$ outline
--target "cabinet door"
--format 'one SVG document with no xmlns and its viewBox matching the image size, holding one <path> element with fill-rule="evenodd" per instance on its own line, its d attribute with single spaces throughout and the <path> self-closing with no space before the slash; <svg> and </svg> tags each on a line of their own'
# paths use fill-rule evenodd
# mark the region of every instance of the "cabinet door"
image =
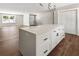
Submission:
<svg viewBox="0 0 79 59">
<path fill-rule="evenodd" d="M 76 25 L 77 27 L 76 22 L 77 21 L 76 17 L 77 19 L 76 10 L 67 10 L 69 11 L 64 11 L 60 13 L 61 15 L 59 21 L 59 23 L 64 25 L 65 31 L 66 33 L 75 34 L 76 34 L 76 29 L 77 29 Z"/>
<path fill-rule="evenodd" d="M 52 45 L 52 49 L 56 46 L 57 36 L 57 31 L 55 30 L 51 32 L 51 37 Z"/>
</svg>

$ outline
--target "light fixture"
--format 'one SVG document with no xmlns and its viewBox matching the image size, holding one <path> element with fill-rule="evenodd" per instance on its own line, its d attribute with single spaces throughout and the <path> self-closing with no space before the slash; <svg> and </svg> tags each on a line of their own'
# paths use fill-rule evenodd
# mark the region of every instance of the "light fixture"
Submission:
<svg viewBox="0 0 79 59">
<path fill-rule="evenodd" d="M 52 13 L 53 19 L 53 23 L 54 25 L 55 17 L 56 5 L 55 3 L 47 3 L 46 2 L 47 6 L 43 5 L 46 3 L 40 3 L 40 6 L 43 7 L 47 7 L 50 12 Z"/>
<path fill-rule="evenodd" d="M 40 3 L 41 8 L 42 7 L 47 7 L 50 11 L 51 9 L 55 10 L 56 8 L 56 7 L 55 3 Z M 43 6 L 46 4 L 47 4 L 47 6 Z"/>
</svg>

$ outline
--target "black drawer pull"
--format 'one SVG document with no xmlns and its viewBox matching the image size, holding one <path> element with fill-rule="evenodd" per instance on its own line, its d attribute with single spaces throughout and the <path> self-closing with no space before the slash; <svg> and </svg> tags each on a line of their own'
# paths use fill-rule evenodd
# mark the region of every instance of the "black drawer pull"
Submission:
<svg viewBox="0 0 79 59">
<path fill-rule="evenodd" d="M 59 36 L 59 34 L 58 32 L 56 36 Z"/>
<path fill-rule="evenodd" d="M 56 32 L 55 30 L 54 32 Z"/>
<path fill-rule="evenodd" d="M 46 50 L 45 49 L 44 54 L 47 53 L 48 50 Z"/>
<path fill-rule="evenodd" d="M 45 40 L 49 39 L 47 38 L 43 39 Z"/>
</svg>

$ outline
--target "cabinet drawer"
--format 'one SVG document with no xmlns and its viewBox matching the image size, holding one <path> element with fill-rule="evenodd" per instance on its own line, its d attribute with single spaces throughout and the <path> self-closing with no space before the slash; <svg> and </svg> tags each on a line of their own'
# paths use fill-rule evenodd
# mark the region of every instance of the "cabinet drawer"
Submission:
<svg viewBox="0 0 79 59">
<path fill-rule="evenodd" d="M 41 44 L 39 54 L 40 56 L 44 56 L 48 55 L 49 51 L 50 53 L 50 45 L 48 40 L 47 42 L 45 42 L 42 46 Z"/>
<path fill-rule="evenodd" d="M 39 45 L 44 43 L 49 40 L 50 40 L 49 35 L 50 37 L 50 33 L 44 33 L 44 34 L 37 36 L 37 44 L 39 44 Z"/>
</svg>

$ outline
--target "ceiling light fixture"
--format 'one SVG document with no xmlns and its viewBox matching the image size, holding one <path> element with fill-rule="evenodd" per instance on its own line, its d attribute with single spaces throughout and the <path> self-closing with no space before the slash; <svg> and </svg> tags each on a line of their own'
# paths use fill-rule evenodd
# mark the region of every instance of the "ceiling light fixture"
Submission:
<svg viewBox="0 0 79 59">
<path fill-rule="evenodd" d="M 47 6 L 44 6 L 44 3 L 40 3 L 41 8 L 42 7 L 46 7 L 50 10 L 53 10 L 51 9 L 55 10 L 56 8 L 56 7 L 55 3 L 47 3 L 46 2 Z"/>
<path fill-rule="evenodd" d="M 47 7 L 48 9 L 52 14 L 53 18 L 53 25 L 54 23 L 55 17 L 56 5 L 55 3 L 47 3 L 47 6 L 44 6 L 44 3 L 40 3 L 40 6 L 43 7 Z"/>
</svg>

